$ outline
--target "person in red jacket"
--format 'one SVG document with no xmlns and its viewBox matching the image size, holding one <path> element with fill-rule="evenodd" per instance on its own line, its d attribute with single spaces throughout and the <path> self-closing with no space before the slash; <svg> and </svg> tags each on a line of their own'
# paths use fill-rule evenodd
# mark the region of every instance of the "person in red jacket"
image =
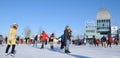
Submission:
<svg viewBox="0 0 120 58">
<path fill-rule="evenodd" d="M 108 38 L 108 42 L 107 46 L 111 47 L 112 39 L 112 37 L 110 35 Z"/>
<path fill-rule="evenodd" d="M 45 48 L 44 47 L 45 41 L 46 43 L 47 38 L 49 38 L 47 34 L 46 35 L 45 31 L 42 31 L 42 33 L 40 37 L 41 43 L 42 41 L 41 49 Z"/>
<path fill-rule="evenodd" d="M 96 39 L 96 44 L 98 48 L 99 45 L 99 39 Z"/>
</svg>

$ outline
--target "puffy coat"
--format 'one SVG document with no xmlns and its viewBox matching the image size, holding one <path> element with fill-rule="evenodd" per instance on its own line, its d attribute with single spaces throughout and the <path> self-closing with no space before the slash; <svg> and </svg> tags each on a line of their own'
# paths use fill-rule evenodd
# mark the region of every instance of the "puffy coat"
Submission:
<svg viewBox="0 0 120 58">
<path fill-rule="evenodd" d="M 71 33 L 67 30 L 65 30 L 64 33 L 64 39 L 67 40 L 71 40 L 70 37 L 71 37 Z"/>
<path fill-rule="evenodd" d="M 40 40 L 41 38 L 41 41 L 45 41 L 48 36 L 46 33 L 42 33 L 41 36 Z"/>
<path fill-rule="evenodd" d="M 108 40 L 110 42 L 112 42 L 112 37 L 109 37 Z"/>
<path fill-rule="evenodd" d="M 8 45 L 15 45 L 16 43 L 16 32 L 17 30 L 15 28 L 11 27 L 9 31 L 7 42 Z"/>
<path fill-rule="evenodd" d="M 101 42 L 106 42 L 106 37 L 103 36 L 101 39 Z"/>
</svg>

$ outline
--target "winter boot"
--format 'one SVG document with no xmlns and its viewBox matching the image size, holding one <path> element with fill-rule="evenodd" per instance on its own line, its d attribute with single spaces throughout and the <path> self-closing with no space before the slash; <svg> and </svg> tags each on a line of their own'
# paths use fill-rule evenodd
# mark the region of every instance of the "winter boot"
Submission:
<svg viewBox="0 0 120 58">
<path fill-rule="evenodd" d="M 5 53 L 5 56 L 9 55 L 7 54 L 9 53 Z"/>
<path fill-rule="evenodd" d="M 72 53 L 68 50 L 65 50 L 65 53 Z"/>
<path fill-rule="evenodd" d="M 66 52 L 71 53 L 69 50 Z"/>
<path fill-rule="evenodd" d="M 52 47 L 51 45 L 51 49 L 54 49 L 53 45 Z"/>
<path fill-rule="evenodd" d="M 10 55 L 13 57 L 16 55 L 12 54 Z"/>
</svg>

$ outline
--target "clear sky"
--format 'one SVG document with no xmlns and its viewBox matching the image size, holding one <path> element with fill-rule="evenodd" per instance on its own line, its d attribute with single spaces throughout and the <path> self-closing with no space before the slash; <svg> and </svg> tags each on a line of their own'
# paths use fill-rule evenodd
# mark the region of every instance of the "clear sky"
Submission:
<svg viewBox="0 0 120 58">
<path fill-rule="evenodd" d="M 62 34 L 63 34 L 64 29 L 66 25 L 69 25 L 73 32 L 73 34 L 84 34 L 85 23 L 88 21 L 92 21 L 96 22 L 96 15 L 104 3 L 104 7 L 109 11 L 111 15 L 112 25 L 116 25 L 120 26 L 120 0 L 0 0 L 0 34 L 7 35 L 9 30 L 10 25 L 15 22 L 18 23 L 19 26 L 18 31 L 18 35 L 21 35 L 23 31 L 26 27 L 28 27 L 32 30 L 32 34 L 37 33 L 39 32 L 40 28 L 41 28 L 46 31 L 49 35 L 53 32 L 55 32 L 56 35 L 59 36 Z"/>
</svg>

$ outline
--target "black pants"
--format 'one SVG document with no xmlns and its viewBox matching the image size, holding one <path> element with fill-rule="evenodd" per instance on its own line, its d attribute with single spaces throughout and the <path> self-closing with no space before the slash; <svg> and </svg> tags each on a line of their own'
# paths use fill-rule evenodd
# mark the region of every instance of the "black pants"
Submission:
<svg viewBox="0 0 120 58">
<path fill-rule="evenodd" d="M 25 41 L 27 45 L 27 38 Z"/>
<path fill-rule="evenodd" d="M 47 38 L 45 41 L 45 45 L 47 45 Z"/>
<path fill-rule="evenodd" d="M 65 43 L 61 41 L 61 45 L 60 49 L 63 49 L 65 45 Z"/>
<path fill-rule="evenodd" d="M 108 42 L 107 46 L 111 47 L 111 42 Z"/>
<path fill-rule="evenodd" d="M 11 45 L 7 45 L 7 47 L 5 53 L 8 53 L 9 49 Z M 12 48 L 11 53 L 13 54 L 14 53 L 15 45 L 12 45 Z"/>
</svg>

